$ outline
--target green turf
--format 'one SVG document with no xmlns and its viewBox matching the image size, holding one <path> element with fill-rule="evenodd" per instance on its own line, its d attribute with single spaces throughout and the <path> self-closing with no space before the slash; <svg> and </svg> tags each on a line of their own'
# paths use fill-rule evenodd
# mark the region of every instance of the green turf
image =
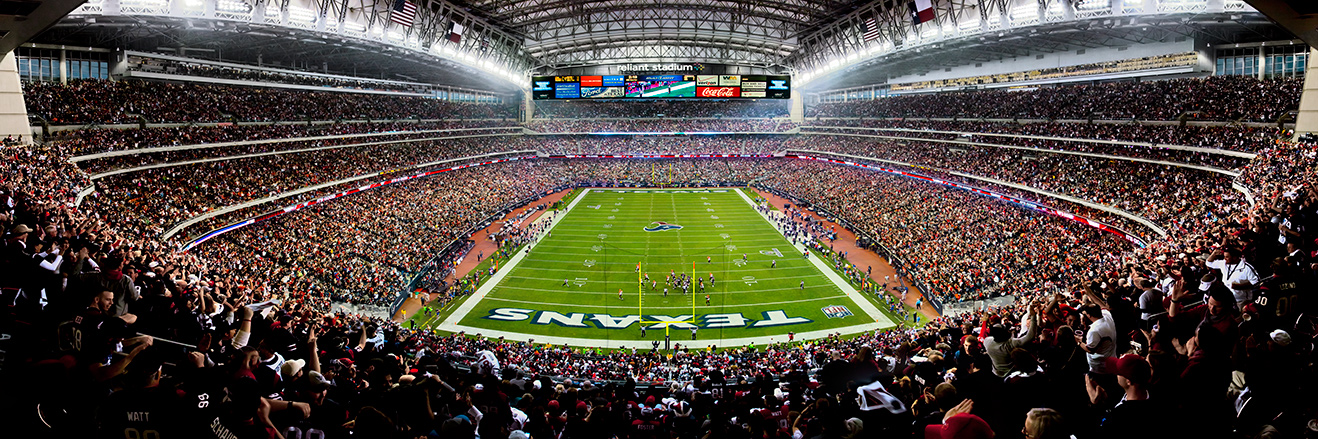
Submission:
<svg viewBox="0 0 1318 439">
<path fill-rule="evenodd" d="M 649 190 L 645 193 L 592 190 L 513 270 L 460 323 L 466 326 L 527 334 L 599 339 L 641 339 L 640 324 L 621 320 L 628 316 L 642 316 L 646 322 L 694 315 L 702 339 L 768 336 L 873 323 L 863 310 L 808 261 L 733 190 L 710 192 Z M 693 297 L 671 287 L 667 298 L 663 293 L 665 276 L 672 272 L 691 274 L 693 261 L 696 274 L 705 279 L 710 305 L 705 304 L 704 294 L 696 293 L 693 313 Z M 811 322 L 755 327 L 770 311 L 780 311 L 790 318 L 805 318 Z M 738 314 L 747 319 L 742 325 L 714 328 L 709 314 Z M 488 318 L 497 308 L 531 310 L 526 313 L 501 314 L 526 318 L 512 321 Z M 638 301 L 637 262 L 657 285 L 653 290 L 647 282 Z M 829 319 L 821 309 L 835 305 L 845 306 L 853 315 Z M 677 230 L 645 231 L 658 221 L 683 226 Z M 610 315 L 622 329 L 606 329 L 607 323 L 591 319 L 599 315 Z M 568 322 L 545 320 L 552 312 L 568 316 Z M 646 339 L 662 339 L 662 330 L 649 330 Z M 690 330 L 675 328 L 677 341 Z M 709 273 L 716 275 L 715 287 L 708 286 Z M 771 254 L 776 248 L 781 256 Z"/>
</svg>

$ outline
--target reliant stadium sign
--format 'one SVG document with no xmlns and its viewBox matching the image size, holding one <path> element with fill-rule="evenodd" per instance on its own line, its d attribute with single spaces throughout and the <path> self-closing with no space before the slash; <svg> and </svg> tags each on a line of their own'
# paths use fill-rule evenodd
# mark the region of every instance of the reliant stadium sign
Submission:
<svg viewBox="0 0 1318 439">
<path fill-rule="evenodd" d="M 763 311 L 759 319 L 746 318 L 742 313 L 691 315 L 646 315 L 645 322 L 669 322 L 650 325 L 646 329 L 663 329 L 666 325 L 675 329 L 689 329 L 698 327 L 702 329 L 719 328 L 759 328 L 812 323 L 812 320 L 801 317 L 789 317 L 784 310 Z M 616 317 L 608 314 L 586 313 L 571 313 L 565 314 L 553 311 L 538 311 L 529 309 L 509 308 L 497 308 L 489 311 L 486 319 L 505 321 L 526 321 L 532 324 L 543 325 L 553 324 L 565 327 L 609 329 L 625 329 L 638 325 L 642 320 L 640 315 L 629 315 Z M 695 324 L 686 323 L 694 320 Z"/>
<path fill-rule="evenodd" d="M 655 64 L 625 64 L 619 65 L 619 73 L 641 73 L 664 72 L 699 72 L 705 70 L 705 66 L 699 63 L 689 64 L 667 63 L 659 63 Z"/>
</svg>

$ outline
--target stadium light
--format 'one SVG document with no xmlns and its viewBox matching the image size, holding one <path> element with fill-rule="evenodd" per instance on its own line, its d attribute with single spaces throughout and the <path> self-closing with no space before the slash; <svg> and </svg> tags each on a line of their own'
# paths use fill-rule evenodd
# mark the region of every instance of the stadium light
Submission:
<svg viewBox="0 0 1318 439">
<path fill-rule="evenodd" d="M 295 22 L 310 23 L 314 23 L 317 18 L 316 14 L 312 11 L 308 9 L 292 5 L 288 6 L 289 14 L 289 19 Z"/>
<path fill-rule="evenodd" d="M 217 10 L 220 12 L 250 12 L 250 7 L 245 2 L 228 0 L 222 0 L 217 3 Z M 197 1 L 198 7 L 203 7 L 205 2 Z M 193 2 L 189 0 L 188 4 L 190 8 Z"/>
</svg>

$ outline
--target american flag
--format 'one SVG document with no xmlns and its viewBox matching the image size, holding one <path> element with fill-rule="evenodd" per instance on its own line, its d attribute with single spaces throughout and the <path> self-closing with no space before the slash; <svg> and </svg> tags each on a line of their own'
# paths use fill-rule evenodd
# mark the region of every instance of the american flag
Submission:
<svg viewBox="0 0 1318 439">
<path fill-rule="evenodd" d="M 411 27 L 414 22 L 417 10 L 416 4 L 406 0 L 396 0 L 392 8 L 390 16 L 390 21 L 406 27 Z"/>
<path fill-rule="evenodd" d="M 864 16 L 865 30 L 863 36 L 863 40 L 868 42 L 878 39 L 880 34 L 876 19 L 873 14 L 867 14 Z"/>
</svg>

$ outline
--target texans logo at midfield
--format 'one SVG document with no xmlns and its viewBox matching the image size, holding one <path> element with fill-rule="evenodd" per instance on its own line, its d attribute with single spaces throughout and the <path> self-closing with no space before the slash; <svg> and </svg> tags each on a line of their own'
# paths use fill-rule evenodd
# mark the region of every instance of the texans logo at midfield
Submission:
<svg viewBox="0 0 1318 439">
<path fill-rule="evenodd" d="M 648 232 L 653 232 L 669 230 L 676 230 L 684 228 L 680 225 L 666 223 L 666 222 L 657 221 L 651 223 L 650 227 L 645 227 L 644 230 Z"/>
</svg>

